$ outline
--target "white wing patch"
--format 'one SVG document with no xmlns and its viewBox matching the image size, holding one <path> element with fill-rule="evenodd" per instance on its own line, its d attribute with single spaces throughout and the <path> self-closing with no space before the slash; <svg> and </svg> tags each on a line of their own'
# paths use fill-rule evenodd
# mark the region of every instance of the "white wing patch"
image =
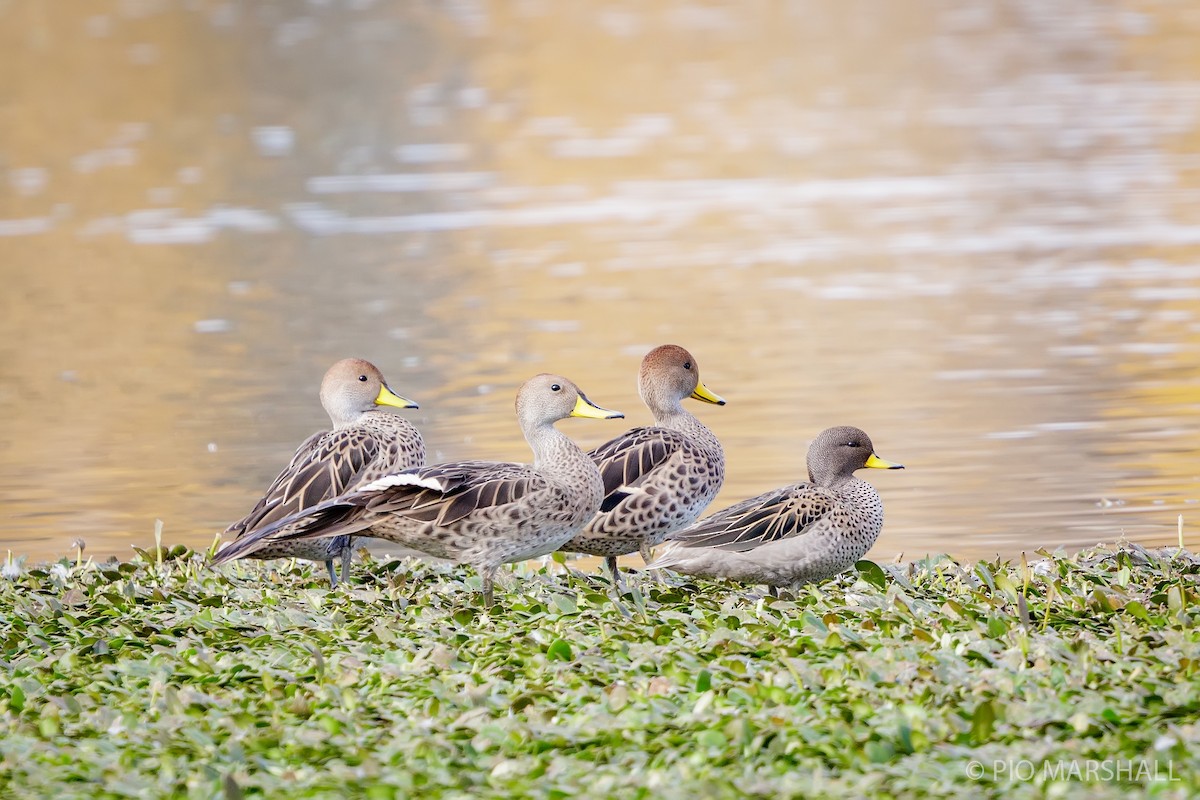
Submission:
<svg viewBox="0 0 1200 800">
<path fill-rule="evenodd" d="M 417 486 L 441 492 L 445 492 L 445 485 L 439 480 L 410 473 L 401 473 L 385 476 L 354 490 L 356 493 L 365 492 L 374 492 L 393 487 L 406 485 Z"/>
</svg>

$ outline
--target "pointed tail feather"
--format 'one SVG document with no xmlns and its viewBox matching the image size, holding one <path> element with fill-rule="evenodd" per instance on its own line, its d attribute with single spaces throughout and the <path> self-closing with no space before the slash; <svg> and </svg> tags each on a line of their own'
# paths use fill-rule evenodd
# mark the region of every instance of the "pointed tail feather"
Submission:
<svg viewBox="0 0 1200 800">
<path fill-rule="evenodd" d="M 650 562 L 645 565 L 645 570 L 655 570 L 659 569 L 670 568 L 678 564 L 682 561 L 683 549 L 677 542 L 668 541 L 665 548 L 657 554 Z"/>
<path fill-rule="evenodd" d="M 269 545 L 281 542 L 325 538 L 354 533 L 370 527 L 373 520 L 366 518 L 364 507 L 339 499 L 334 499 L 285 517 L 259 529 L 249 531 L 220 550 L 212 560 L 214 566 L 251 555 Z"/>
</svg>

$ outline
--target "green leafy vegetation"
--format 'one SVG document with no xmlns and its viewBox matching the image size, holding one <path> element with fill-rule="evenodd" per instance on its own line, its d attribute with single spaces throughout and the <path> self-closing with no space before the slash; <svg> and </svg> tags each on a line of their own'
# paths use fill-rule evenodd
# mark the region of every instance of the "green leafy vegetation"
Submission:
<svg viewBox="0 0 1200 800">
<path fill-rule="evenodd" d="M 618 608 L 602 578 L 565 575 L 557 565 L 500 576 L 495 609 L 477 606 L 478 579 L 462 568 L 366 559 L 350 586 L 328 591 L 320 566 L 282 562 L 208 569 L 203 556 L 180 547 L 143 553 L 131 563 L 62 562 L 26 570 L 9 567 L 0 582 L 0 797 L 632 797 L 659 798 L 964 796 L 1190 797 L 1200 792 L 1200 560 L 1190 554 L 1106 549 L 1018 564 L 931 559 L 897 567 L 861 562 L 858 572 L 779 600 L 740 586 L 636 576 Z"/>
</svg>

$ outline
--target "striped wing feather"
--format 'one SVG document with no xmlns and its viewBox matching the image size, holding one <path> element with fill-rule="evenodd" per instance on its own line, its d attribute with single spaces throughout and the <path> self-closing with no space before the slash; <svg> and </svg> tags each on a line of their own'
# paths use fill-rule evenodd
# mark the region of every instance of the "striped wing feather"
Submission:
<svg viewBox="0 0 1200 800">
<path fill-rule="evenodd" d="M 545 480 L 524 465 L 477 461 L 461 462 L 405 470 L 427 485 L 403 484 L 370 491 L 356 492 L 345 498 L 349 502 L 363 505 L 370 513 L 391 513 L 418 521 L 431 522 L 441 526 L 450 525 L 481 509 L 506 505 L 517 501 L 534 491 L 545 487 Z M 430 488 L 429 484 L 435 484 L 441 488 Z"/>
<path fill-rule="evenodd" d="M 636 486 L 654 470 L 669 460 L 673 454 L 689 444 L 683 435 L 669 429 L 654 427 L 634 428 L 596 448 L 589 455 L 599 469 L 604 485 L 604 496 L 600 509 L 601 513 L 611 511 L 629 494 L 623 488 Z"/>
<path fill-rule="evenodd" d="M 835 500 L 807 483 L 795 486 L 749 499 L 701 520 L 675 537 L 681 547 L 706 547 L 738 552 L 747 551 L 770 542 L 801 535 L 833 509 Z"/>
<path fill-rule="evenodd" d="M 315 434 L 299 447 L 288 466 L 277 476 L 258 503 L 245 518 L 229 526 L 226 533 L 236 533 L 239 538 L 250 531 L 264 527 L 339 495 L 355 484 L 362 473 L 375 460 L 381 449 L 380 442 L 361 428 L 348 430 Z"/>
<path fill-rule="evenodd" d="M 262 541 L 296 541 L 355 533 L 368 529 L 384 514 L 394 514 L 418 521 L 449 525 L 477 510 L 511 503 L 548 486 L 544 479 L 523 465 L 488 462 L 460 462 L 408 469 L 392 475 L 409 475 L 422 483 L 389 485 L 380 488 L 352 491 L 252 529 L 218 553 L 213 563 L 220 564 L 254 552 Z"/>
</svg>

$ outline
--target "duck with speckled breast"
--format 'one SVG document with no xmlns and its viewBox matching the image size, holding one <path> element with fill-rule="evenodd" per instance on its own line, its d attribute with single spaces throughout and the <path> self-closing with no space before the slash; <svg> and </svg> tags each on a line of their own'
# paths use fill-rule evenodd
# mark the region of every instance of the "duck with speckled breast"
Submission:
<svg viewBox="0 0 1200 800">
<path fill-rule="evenodd" d="M 771 590 L 824 580 L 849 569 L 872 547 L 883 526 L 883 503 L 874 486 L 853 476 L 861 468 L 900 469 L 904 466 L 876 457 L 870 437 L 858 428 L 843 426 L 826 429 L 812 442 L 807 455 L 808 480 L 761 494 L 716 513 L 675 534 L 670 547 L 649 564 L 647 569 L 666 569 L 694 576 L 717 578 L 770 586 Z"/>
<path fill-rule="evenodd" d="M 688 398 L 723 407 L 726 401 L 708 389 L 700 379 L 699 364 L 690 351 L 672 343 L 652 349 L 642 360 L 638 378 L 638 393 L 654 418 L 654 425 L 631 429 L 594 449 L 589 454 L 600 470 L 606 492 L 599 512 L 562 549 L 605 557 L 616 591 L 623 591 L 616 557 L 639 551 L 647 564 L 652 560 L 651 550 L 675 532 L 693 523 L 719 492 L 725 476 L 725 456 L 718 438 L 682 404 Z"/>
</svg>

